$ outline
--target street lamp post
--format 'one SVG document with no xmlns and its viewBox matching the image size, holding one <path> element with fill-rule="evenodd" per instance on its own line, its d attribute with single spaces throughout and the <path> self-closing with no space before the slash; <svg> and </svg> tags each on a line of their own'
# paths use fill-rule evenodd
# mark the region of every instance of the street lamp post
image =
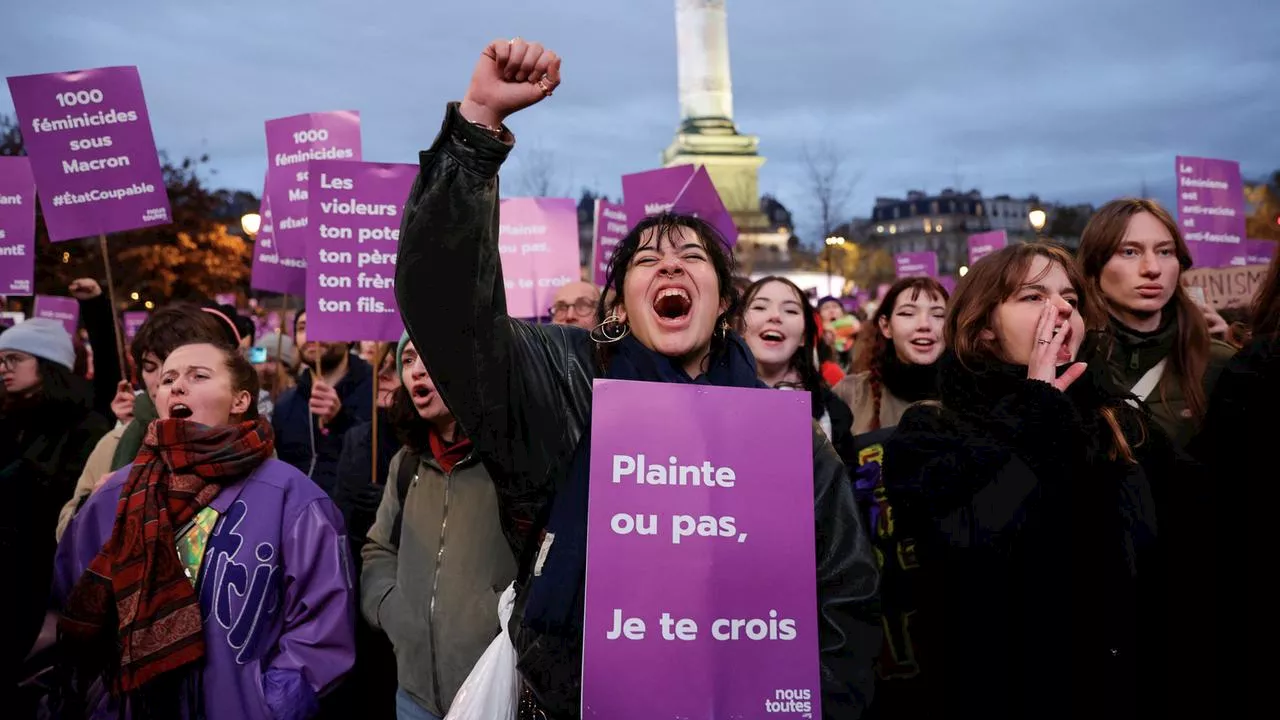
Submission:
<svg viewBox="0 0 1280 720">
<path fill-rule="evenodd" d="M 834 247 L 844 245 L 846 241 L 845 237 L 837 236 L 830 236 L 825 238 L 826 250 L 826 256 L 828 271 L 828 291 L 832 296 L 837 295 L 832 290 L 832 251 Z"/>
</svg>

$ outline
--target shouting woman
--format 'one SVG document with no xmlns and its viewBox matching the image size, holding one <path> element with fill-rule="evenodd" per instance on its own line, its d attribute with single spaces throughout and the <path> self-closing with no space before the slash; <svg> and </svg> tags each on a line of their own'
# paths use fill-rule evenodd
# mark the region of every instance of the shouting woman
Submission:
<svg viewBox="0 0 1280 720">
<path fill-rule="evenodd" d="M 791 281 L 777 276 L 770 276 L 754 282 L 745 292 L 738 329 L 755 358 L 760 380 L 771 388 L 808 391 L 812 399 L 812 413 L 840 456 L 847 464 L 853 461 L 852 416 L 847 406 L 833 393 L 819 372 L 817 361 L 818 345 L 820 341 L 817 317 L 803 291 Z"/>
<path fill-rule="evenodd" d="M 913 620 L 921 657 L 917 691 L 945 700 L 948 715 L 988 718 L 1161 717 L 1158 705 L 1165 686 L 1166 587 L 1161 537 L 1157 536 L 1154 483 L 1165 480 L 1174 450 L 1166 438 L 1130 405 L 1090 347 L 1095 333 L 1105 328 L 1105 314 L 1067 252 L 1046 244 L 1010 246 L 980 261 L 961 282 L 944 326 L 947 350 L 940 361 L 940 401 L 909 408 L 885 449 L 885 485 L 900 535 L 914 539 L 912 557 L 923 590 Z M 899 717 L 898 708 L 882 707 L 885 717 Z"/>
<path fill-rule="evenodd" d="M 84 684 L 99 676 L 108 694 L 85 692 L 90 717 L 249 719 L 308 718 L 318 712 L 320 696 L 347 672 L 354 662 L 354 601 L 349 555 L 341 513 L 318 487 L 294 468 L 273 458 L 274 440 L 270 425 L 256 414 L 257 373 L 239 351 L 222 345 L 198 344 L 176 348 L 165 360 L 155 401 L 160 418 L 151 424 L 134 464 L 114 474 L 70 524 L 59 546 L 55 570 L 55 594 L 63 613 L 60 630 Z"/>
<path fill-rule="evenodd" d="M 523 716 L 554 719 L 578 717 L 581 689 L 583 596 L 592 382 L 596 378 L 760 388 L 755 362 L 741 338 L 726 328 L 735 308 L 731 253 L 711 225 L 695 218 L 669 215 L 643 220 L 619 243 L 612 260 L 595 331 L 560 325 L 534 326 L 508 317 L 498 245 L 498 172 L 515 140 L 503 124 L 508 116 L 547 97 L 560 81 L 560 58 L 535 43 L 495 41 L 481 55 L 463 103 L 449 106 L 441 132 L 431 149 L 421 154 L 421 170 L 406 206 L 397 266 L 397 295 L 408 327 L 443 398 L 489 468 L 497 487 L 506 535 L 520 561 L 516 612 L 508 629 L 520 658 Z M 878 577 L 840 460 L 817 428 L 813 432 L 813 471 L 823 710 L 827 718 L 855 718 L 870 697 L 871 659 L 880 641 L 872 607 Z M 465 297 L 464 312 L 441 312 Z"/>
</svg>

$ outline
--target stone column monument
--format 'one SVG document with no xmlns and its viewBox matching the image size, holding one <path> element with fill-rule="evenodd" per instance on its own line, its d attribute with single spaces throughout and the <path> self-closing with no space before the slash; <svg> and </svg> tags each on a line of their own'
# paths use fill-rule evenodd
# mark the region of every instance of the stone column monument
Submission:
<svg viewBox="0 0 1280 720">
<path fill-rule="evenodd" d="M 704 165 L 740 230 L 739 244 L 745 251 L 751 246 L 774 246 L 786 257 L 786 236 L 770 231 L 770 222 L 759 206 L 758 172 L 765 159 L 758 154 L 758 137 L 739 133 L 734 123 L 726 8 L 724 0 L 675 0 L 681 125 L 674 141 L 663 153 L 663 166 L 686 165 Z"/>
</svg>

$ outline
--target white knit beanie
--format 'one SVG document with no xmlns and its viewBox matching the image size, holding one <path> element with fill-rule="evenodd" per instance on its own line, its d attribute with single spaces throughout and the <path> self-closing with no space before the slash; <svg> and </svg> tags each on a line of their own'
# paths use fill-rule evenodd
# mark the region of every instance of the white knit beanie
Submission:
<svg viewBox="0 0 1280 720">
<path fill-rule="evenodd" d="M 32 318 L 16 325 L 0 334 L 0 351 L 15 350 L 62 365 L 69 370 L 74 370 L 75 353 L 71 338 L 61 321 L 48 318 Z"/>
</svg>

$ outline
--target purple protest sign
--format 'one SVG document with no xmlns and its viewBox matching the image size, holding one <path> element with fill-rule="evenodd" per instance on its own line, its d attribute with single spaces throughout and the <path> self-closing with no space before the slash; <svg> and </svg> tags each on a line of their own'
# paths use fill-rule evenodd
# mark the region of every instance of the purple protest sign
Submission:
<svg viewBox="0 0 1280 720">
<path fill-rule="evenodd" d="M 404 331 L 394 294 L 396 256 L 402 209 L 418 170 L 418 165 L 369 163 L 333 160 L 311 161 L 308 194 L 309 237 L 304 241 L 308 251 L 306 277 L 307 336 L 309 340 L 332 341 L 396 341 Z"/>
<path fill-rule="evenodd" d="M 170 223 L 170 206 L 145 103 L 137 67 L 108 67 L 96 69 L 7 78 L 42 204 L 50 241 L 55 242 Z"/>
<path fill-rule="evenodd" d="M 533 319 L 546 316 L 556 290 L 566 284 L 580 280 L 579 251 L 576 201 L 565 198 L 509 198 L 501 201 L 500 212 L 499 247 L 508 313 L 512 317 Z"/>
<path fill-rule="evenodd" d="M 936 278 L 938 274 L 938 263 L 936 253 L 931 251 L 924 251 L 920 252 L 910 252 L 894 254 L 897 279 L 922 276 Z"/>
<path fill-rule="evenodd" d="M 581 716 L 622 720 L 683 717 L 694 718 L 821 717 L 814 543 L 811 419 L 807 400 L 797 394 L 738 388 L 597 380 L 593 398 Z"/>
<path fill-rule="evenodd" d="M 675 200 L 697 169 L 693 166 L 675 166 L 665 168 L 623 175 L 621 179 L 625 205 L 628 212 L 628 218 L 633 225 L 643 218 L 672 211 Z"/>
<path fill-rule="evenodd" d="M 260 206 L 260 227 L 256 237 L 250 285 L 253 289 L 292 295 L 304 295 L 306 286 L 306 259 L 281 257 L 275 245 L 274 234 L 274 224 L 269 200 L 264 193 Z"/>
<path fill-rule="evenodd" d="M 35 299 L 33 316 L 38 317 L 54 319 L 62 322 L 68 333 L 74 337 L 77 331 L 79 316 L 79 305 L 76 299 L 62 296 L 36 295 Z"/>
<path fill-rule="evenodd" d="M 269 200 L 275 216 L 274 240 L 279 257 L 302 258 L 307 256 L 306 239 L 313 236 L 307 233 L 309 178 L 306 162 L 320 160 L 361 160 L 360 114 L 355 111 L 334 111 L 298 115 L 266 121 L 265 126 L 269 163 L 264 197 Z"/>
<path fill-rule="evenodd" d="M 1277 247 L 1280 247 L 1280 243 L 1275 241 L 1255 239 L 1246 239 L 1245 244 L 1247 257 L 1246 262 L 1247 265 L 1269 265 L 1272 260 L 1277 254 Z"/>
<path fill-rule="evenodd" d="M 627 213 L 624 205 L 610 202 L 606 200 L 597 199 L 595 204 L 594 225 L 594 237 L 592 259 L 593 277 L 594 285 L 602 287 L 606 282 L 606 274 L 614 251 L 628 231 Z"/>
<path fill-rule="evenodd" d="M 1178 156 L 1176 162 L 1179 224 L 1196 267 L 1226 267 L 1245 264 L 1245 249 L 1244 245 L 1246 221 L 1242 180 L 1238 163 L 1234 161 Z"/>
<path fill-rule="evenodd" d="M 138 331 L 141 327 L 148 319 L 150 314 L 148 311 L 127 311 L 122 314 L 122 322 L 124 331 L 124 335 L 126 342 L 132 342 Z"/>
<path fill-rule="evenodd" d="M 953 296 L 955 292 L 958 282 L 956 276 L 946 275 L 937 278 L 939 282 L 947 292 L 949 296 Z"/>
<path fill-rule="evenodd" d="M 683 165 L 622 176 L 625 207 L 630 226 L 634 227 L 643 218 L 667 212 L 692 215 L 707 221 L 717 229 L 730 247 L 736 246 L 738 234 L 737 227 L 710 178 L 704 166 Z"/>
<path fill-rule="evenodd" d="M 35 183 L 29 158 L 16 156 L 0 156 L 0 295 L 30 295 L 34 293 L 35 234 Z"/>
<path fill-rule="evenodd" d="M 984 257 L 1007 246 L 1007 234 L 1005 230 L 998 230 L 975 234 L 968 236 L 968 245 L 969 265 L 972 266 Z"/>
</svg>

